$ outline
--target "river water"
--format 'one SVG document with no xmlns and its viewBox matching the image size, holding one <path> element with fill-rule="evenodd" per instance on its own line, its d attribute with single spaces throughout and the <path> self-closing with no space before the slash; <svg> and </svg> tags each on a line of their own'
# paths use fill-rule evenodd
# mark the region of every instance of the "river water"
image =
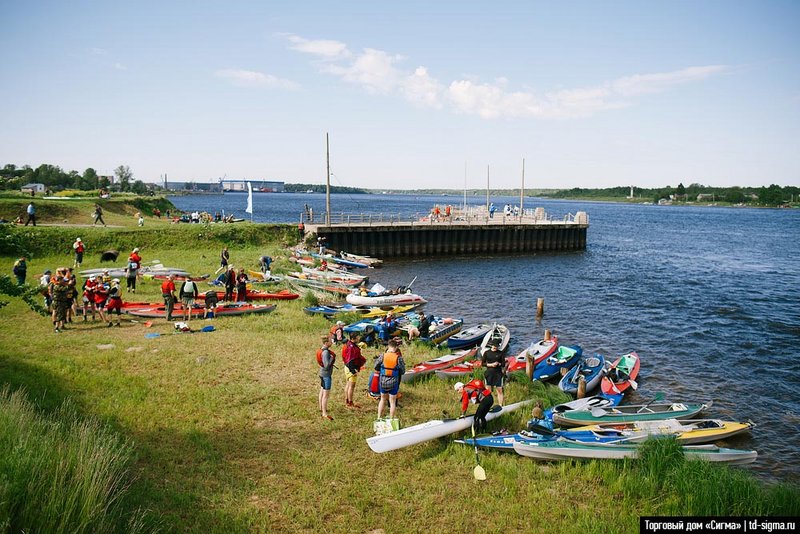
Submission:
<svg viewBox="0 0 800 534">
<path fill-rule="evenodd" d="M 800 210 L 663 206 L 525 199 L 525 208 L 542 207 L 555 219 L 579 211 L 588 211 L 590 224 L 585 252 L 520 255 L 395 259 L 369 276 L 388 287 L 414 282 L 413 289 L 430 301 L 426 308 L 433 314 L 465 318 L 465 325 L 496 321 L 508 325 L 513 337 L 509 353 L 516 353 L 549 328 L 563 343 L 581 345 L 584 351 L 614 357 L 635 349 L 643 360 L 637 390 L 625 400 L 630 404 L 648 400 L 658 393 L 673 401 L 715 401 L 707 416 L 757 423 L 751 435 L 728 439 L 727 446 L 758 449 L 760 458 L 751 468 L 760 478 L 800 483 L 800 352 Z M 461 205 L 461 196 L 332 195 L 332 212 L 393 214 L 407 217 L 426 214 L 435 203 Z M 325 209 L 324 194 L 254 194 L 254 220 L 258 222 L 297 222 L 307 203 L 318 217 Z M 183 210 L 222 211 L 245 217 L 246 193 L 170 197 Z M 534 319 L 538 297 L 546 299 L 543 320 Z M 496 206 L 518 203 L 518 197 L 491 197 Z M 485 196 L 467 198 L 470 205 L 484 205 Z"/>
</svg>

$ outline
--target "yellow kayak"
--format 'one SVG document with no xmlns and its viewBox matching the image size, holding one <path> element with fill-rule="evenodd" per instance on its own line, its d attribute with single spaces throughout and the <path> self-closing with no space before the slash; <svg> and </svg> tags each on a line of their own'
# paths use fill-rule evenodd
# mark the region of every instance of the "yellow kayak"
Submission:
<svg viewBox="0 0 800 534">
<path fill-rule="evenodd" d="M 575 430 L 599 432 L 605 430 L 629 431 L 632 436 L 642 436 L 641 440 L 654 436 L 673 435 L 682 445 L 708 443 L 724 439 L 748 431 L 755 425 L 751 422 L 743 423 L 713 419 L 693 420 L 686 420 L 668 419 L 666 420 L 642 421 L 626 423 L 605 423 L 583 426 L 570 429 Z M 631 442 L 639 441 L 639 438 L 631 438 Z"/>
</svg>

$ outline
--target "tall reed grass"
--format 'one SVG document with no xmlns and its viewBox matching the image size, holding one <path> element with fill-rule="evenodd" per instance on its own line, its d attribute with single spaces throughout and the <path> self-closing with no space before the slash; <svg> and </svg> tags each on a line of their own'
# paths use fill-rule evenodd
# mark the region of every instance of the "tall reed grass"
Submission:
<svg viewBox="0 0 800 534">
<path fill-rule="evenodd" d="M 128 468 L 132 454 L 132 445 L 95 420 L 81 418 L 68 402 L 49 417 L 40 416 L 22 391 L 11 392 L 7 386 L 0 393 L 0 509 L 0 532 L 141 532 L 145 530 L 146 514 L 141 510 L 125 510 L 124 500 L 129 484 Z"/>
</svg>

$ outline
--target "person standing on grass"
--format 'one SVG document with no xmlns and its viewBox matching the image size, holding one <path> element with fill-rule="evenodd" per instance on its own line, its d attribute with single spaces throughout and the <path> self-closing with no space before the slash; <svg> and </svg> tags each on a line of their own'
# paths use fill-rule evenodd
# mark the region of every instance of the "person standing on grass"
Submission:
<svg viewBox="0 0 800 534">
<path fill-rule="evenodd" d="M 103 212 L 102 207 L 98 204 L 95 205 L 95 210 L 93 215 L 94 219 L 93 225 L 97 224 L 98 222 L 102 224 L 106 228 L 106 224 L 103 219 Z"/>
<path fill-rule="evenodd" d="M 172 314 L 176 300 L 175 294 L 176 288 L 174 282 L 174 275 L 169 274 L 166 280 L 161 285 L 161 290 L 165 305 L 166 321 L 172 321 Z"/>
<path fill-rule="evenodd" d="M 387 400 L 389 403 L 389 418 L 395 418 L 397 397 L 399 390 L 402 375 L 405 373 L 405 363 L 400 353 L 396 342 L 393 340 L 388 343 L 387 351 L 377 359 L 374 369 L 379 375 L 379 389 L 381 396 L 378 404 L 377 417 L 379 420 L 382 416 L 383 410 Z"/>
<path fill-rule="evenodd" d="M 35 207 L 32 201 L 28 206 L 26 210 L 27 215 L 27 219 L 24 226 L 27 226 L 30 222 L 34 226 L 36 226 L 36 216 Z"/>
<path fill-rule="evenodd" d="M 228 265 L 225 274 L 224 282 L 225 286 L 225 292 L 224 301 L 229 302 L 233 302 L 234 298 L 233 296 L 236 285 L 236 272 L 233 265 Z"/>
<path fill-rule="evenodd" d="M 44 305 L 47 311 L 51 313 L 52 300 L 49 292 L 51 280 L 51 272 L 48 268 L 43 274 L 40 278 L 40 282 L 41 292 L 44 298 Z"/>
<path fill-rule="evenodd" d="M 72 267 L 68 267 L 66 270 L 65 275 L 68 281 L 68 287 L 67 296 L 68 300 L 67 317 L 67 322 L 71 323 L 73 322 L 73 318 L 77 312 L 76 305 L 78 294 L 76 284 L 77 286 L 77 279 Z"/>
<path fill-rule="evenodd" d="M 105 308 L 109 293 L 109 286 L 102 279 L 99 280 L 94 289 L 94 296 L 95 308 L 100 317 L 101 321 L 106 322 Z"/>
<path fill-rule="evenodd" d="M 83 319 L 85 323 L 87 321 L 88 309 L 91 309 L 91 312 L 93 321 L 96 319 L 95 314 L 95 308 L 94 293 L 97 283 L 96 278 L 93 274 L 83 283 L 83 294 L 82 298 L 83 306 Z"/>
<path fill-rule="evenodd" d="M 482 366 L 486 369 L 484 377 L 486 386 L 497 392 L 498 405 L 503 406 L 504 402 L 504 396 L 503 389 L 505 378 L 505 372 L 506 358 L 499 350 L 497 344 L 492 344 L 491 349 L 484 354 L 482 360 Z"/>
<path fill-rule="evenodd" d="M 135 294 L 138 271 L 140 269 L 142 257 L 139 254 L 139 247 L 133 249 L 132 253 L 129 257 L 127 266 L 126 267 L 126 276 L 127 290 Z"/>
<path fill-rule="evenodd" d="M 17 280 L 17 285 L 20 286 L 24 285 L 25 283 L 27 272 L 27 267 L 26 258 L 23 256 L 16 261 L 13 266 L 12 271 L 15 276 Z"/>
<path fill-rule="evenodd" d="M 215 275 L 222 271 L 226 271 L 228 268 L 230 256 L 227 245 L 222 250 L 220 256 L 220 267 L 215 271 Z"/>
<path fill-rule="evenodd" d="M 318 402 L 322 417 L 329 420 L 333 420 L 332 416 L 328 414 L 328 403 L 330 391 L 332 384 L 332 374 L 336 355 L 330 348 L 331 342 L 327 336 L 322 336 L 321 340 L 322 344 L 321 348 L 317 352 L 317 362 L 319 365 L 318 375 L 320 379 L 320 389 L 318 398 Z"/>
<path fill-rule="evenodd" d="M 466 384 L 458 382 L 454 385 L 454 389 L 461 394 L 461 418 L 465 417 L 469 403 L 478 404 L 478 407 L 474 415 L 473 426 L 475 432 L 479 433 L 485 430 L 487 425 L 486 416 L 489 412 L 494 402 L 490 389 L 479 379 L 475 379 Z"/>
<path fill-rule="evenodd" d="M 80 237 L 79 236 L 73 244 L 73 248 L 75 256 L 73 268 L 79 269 L 82 263 L 85 250 L 85 246 Z"/>
<path fill-rule="evenodd" d="M 237 278 L 237 283 L 236 287 L 237 293 L 237 301 L 242 302 L 247 302 L 247 286 L 249 279 L 247 274 L 244 268 L 239 271 Z"/>
<path fill-rule="evenodd" d="M 345 366 L 344 371 L 346 377 L 345 396 L 346 406 L 353 408 L 360 408 L 360 405 L 354 403 L 353 397 L 359 371 L 366 362 L 358 345 L 358 335 L 355 333 L 351 333 L 348 340 L 342 350 L 342 359 Z"/>
<path fill-rule="evenodd" d="M 180 294 L 183 308 L 183 319 L 187 322 L 191 320 L 192 310 L 195 300 L 198 296 L 198 291 L 197 284 L 188 277 L 181 286 Z"/>
<path fill-rule="evenodd" d="M 113 311 L 116 311 L 117 315 L 117 327 L 121 326 L 120 318 L 122 303 L 120 281 L 118 278 L 113 278 L 108 295 L 108 303 L 106 308 L 108 313 L 108 327 L 111 327 L 113 323 L 112 318 Z"/>
<path fill-rule="evenodd" d="M 63 271 L 58 270 L 54 283 L 51 286 L 51 292 L 53 300 L 53 305 L 54 309 L 53 314 L 54 332 L 59 333 L 64 328 L 64 324 L 67 318 L 67 310 L 69 305 L 68 301 L 69 281 L 67 277 L 63 276 Z"/>
</svg>

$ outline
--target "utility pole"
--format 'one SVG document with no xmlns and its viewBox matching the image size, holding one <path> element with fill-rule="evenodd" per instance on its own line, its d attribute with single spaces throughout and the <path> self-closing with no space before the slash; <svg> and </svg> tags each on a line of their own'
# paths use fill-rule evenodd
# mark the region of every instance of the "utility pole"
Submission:
<svg viewBox="0 0 800 534">
<path fill-rule="evenodd" d="M 326 151 L 327 171 L 326 194 L 326 226 L 330 226 L 330 215 L 331 211 L 330 202 L 330 167 L 329 144 L 329 136 L 326 132 Z"/>
<path fill-rule="evenodd" d="M 524 213 L 524 200 L 525 178 L 525 160 L 523 157 L 522 162 L 522 180 L 520 192 L 520 219 L 521 221 Z"/>
</svg>

